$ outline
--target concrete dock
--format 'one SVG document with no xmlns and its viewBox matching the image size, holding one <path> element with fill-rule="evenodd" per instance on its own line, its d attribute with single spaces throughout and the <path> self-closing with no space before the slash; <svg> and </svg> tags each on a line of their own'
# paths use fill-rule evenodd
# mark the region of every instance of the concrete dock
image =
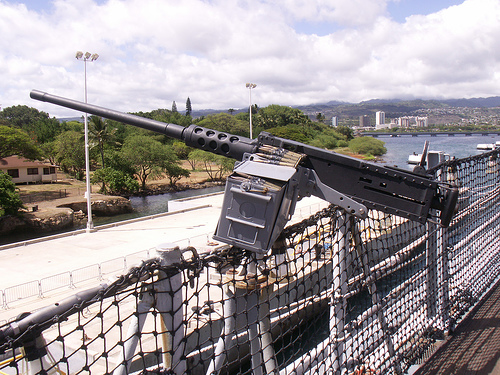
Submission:
<svg viewBox="0 0 500 375">
<path fill-rule="evenodd" d="M 194 246 L 200 253 L 212 250 L 225 244 L 216 242 L 212 239 L 222 207 L 223 193 L 183 200 L 179 202 L 168 202 L 172 212 L 98 227 L 91 233 L 81 230 L 59 235 L 11 245 L 0 246 L 0 291 L 47 278 L 51 278 L 65 272 L 77 270 L 92 265 L 100 264 L 137 253 L 136 264 L 145 257 L 147 249 L 154 257 L 154 249 L 161 243 L 174 243 L 181 247 Z M 24 311 L 33 311 L 77 292 L 75 288 L 57 288 L 49 293 L 43 293 L 43 298 L 33 297 L 10 303 L 7 309 L 0 307 L 0 321 L 8 321 Z M 301 220 L 329 204 L 312 196 L 299 201 L 292 222 Z M 94 279 L 76 286 L 79 290 L 99 285 L 99 281 Z"/>
</svg>

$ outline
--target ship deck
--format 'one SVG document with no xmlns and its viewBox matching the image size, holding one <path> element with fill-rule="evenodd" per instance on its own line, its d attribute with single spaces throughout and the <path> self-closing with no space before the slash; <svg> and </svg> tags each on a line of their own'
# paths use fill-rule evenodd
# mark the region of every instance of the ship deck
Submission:
<svg viewBox="0 0 500 375">
<path fill-rule="evenodd" d="M 415 371 L 413 375 L 435 375 L 439 374 L 446 375 L 452 374 L 457 375 L 470 375 L 474 374 L 481 375 L 500 375 L 500 282 L 496 283 L 482 302 L 477 305 L 430 357 L 427 361 Z"/>
</svg>

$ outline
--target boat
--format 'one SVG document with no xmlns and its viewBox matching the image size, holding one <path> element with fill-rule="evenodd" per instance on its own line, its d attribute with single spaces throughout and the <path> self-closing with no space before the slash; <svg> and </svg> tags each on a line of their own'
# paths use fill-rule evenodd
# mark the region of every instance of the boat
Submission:
<svg viewBox="0 0 500 375">
<path fill-rule="evenodd" d="M 434 166 L 443 162 L 450 159 L 450 155 L 449 155 L 442 151 L 429 151 L 424 158 L 424 165 L 428 168 L 434 167 Z M 414 153 L 409 155 L 407 163 L 413 165 L 420 165 L 422 161 L 422 153 Z"/>
<path fill-rule="evenodd" d="M 500 148 L 500 141 L 496 141 L 495 143 L 483 144 L 478 144 L 477 147 L 478 150 L 493 150 L 497 148 Z"/>
<path fill-rule="evenodd" d="M 414 153 L 409 155 L 408 160 L 408 164 L 414 165 L 418 165 L 420 163 L 422 156 L 422 154 L 418 154 L 414 152 Z"/>
</svg>

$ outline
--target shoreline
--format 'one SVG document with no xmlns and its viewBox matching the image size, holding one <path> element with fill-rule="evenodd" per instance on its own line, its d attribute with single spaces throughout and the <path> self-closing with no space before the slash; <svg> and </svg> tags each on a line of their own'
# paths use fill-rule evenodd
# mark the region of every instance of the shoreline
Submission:
<svg viewBox="0 0 500 375">
<path fill-rule="evenodd" d="M 0 236 L 12 236 L 21 235 L 28 231 L 41 236 L 55 234 L 61 231 L 78 229 L 87 221 L 87 201 L 82 195 L 48 200 L 26 204 L 27 210 L 16 216 L 5 216 L 0 219 Z M 91 197 L 93 217 L 110 217 L 133 212 L 129 197 L 115 196 L 92 193 Z M 206 181 L 198 183 L 194 182 L 181 183 L 173 187 L 168 184 L 152 184 L 146 190 L 132 196 L 142 197 L 209 188 L 224 185 L 224 181 Z"/>
</svg>

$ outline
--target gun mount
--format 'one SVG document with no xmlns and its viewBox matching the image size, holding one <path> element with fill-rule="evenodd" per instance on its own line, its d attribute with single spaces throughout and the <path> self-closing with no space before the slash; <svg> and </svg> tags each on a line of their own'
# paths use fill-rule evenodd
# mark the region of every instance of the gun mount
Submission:
<svg viewBox="0 0 500 375">
<path fill-rule="evenodd" d="M 229 157 L 240 161 L 227 181 L 223 208 L 215 236 L 218 240 L 259 253 L 268 252 L 294 211 L 296 201 L 305 196 L 315 195 L 341 207 L 350 214 L 363 218 L 367 216 L 367 208 L 374 209 L 404 217 L 422 223 L 436 220 L 442 227 L 447 227 L 451 221 L 458 196 L 458 189 L 443 182 L 437 181 L 423 173 L 415 173 L 367 162 L 262 132 L 256 140 L 204 128 L 194 124 L 187 127 L 157 121 L 33 90 L 30 95 L 33 99 L 47 102 L 164 134 L 170 137 L 184 141 L 186 145 Z"/>
</svg>

